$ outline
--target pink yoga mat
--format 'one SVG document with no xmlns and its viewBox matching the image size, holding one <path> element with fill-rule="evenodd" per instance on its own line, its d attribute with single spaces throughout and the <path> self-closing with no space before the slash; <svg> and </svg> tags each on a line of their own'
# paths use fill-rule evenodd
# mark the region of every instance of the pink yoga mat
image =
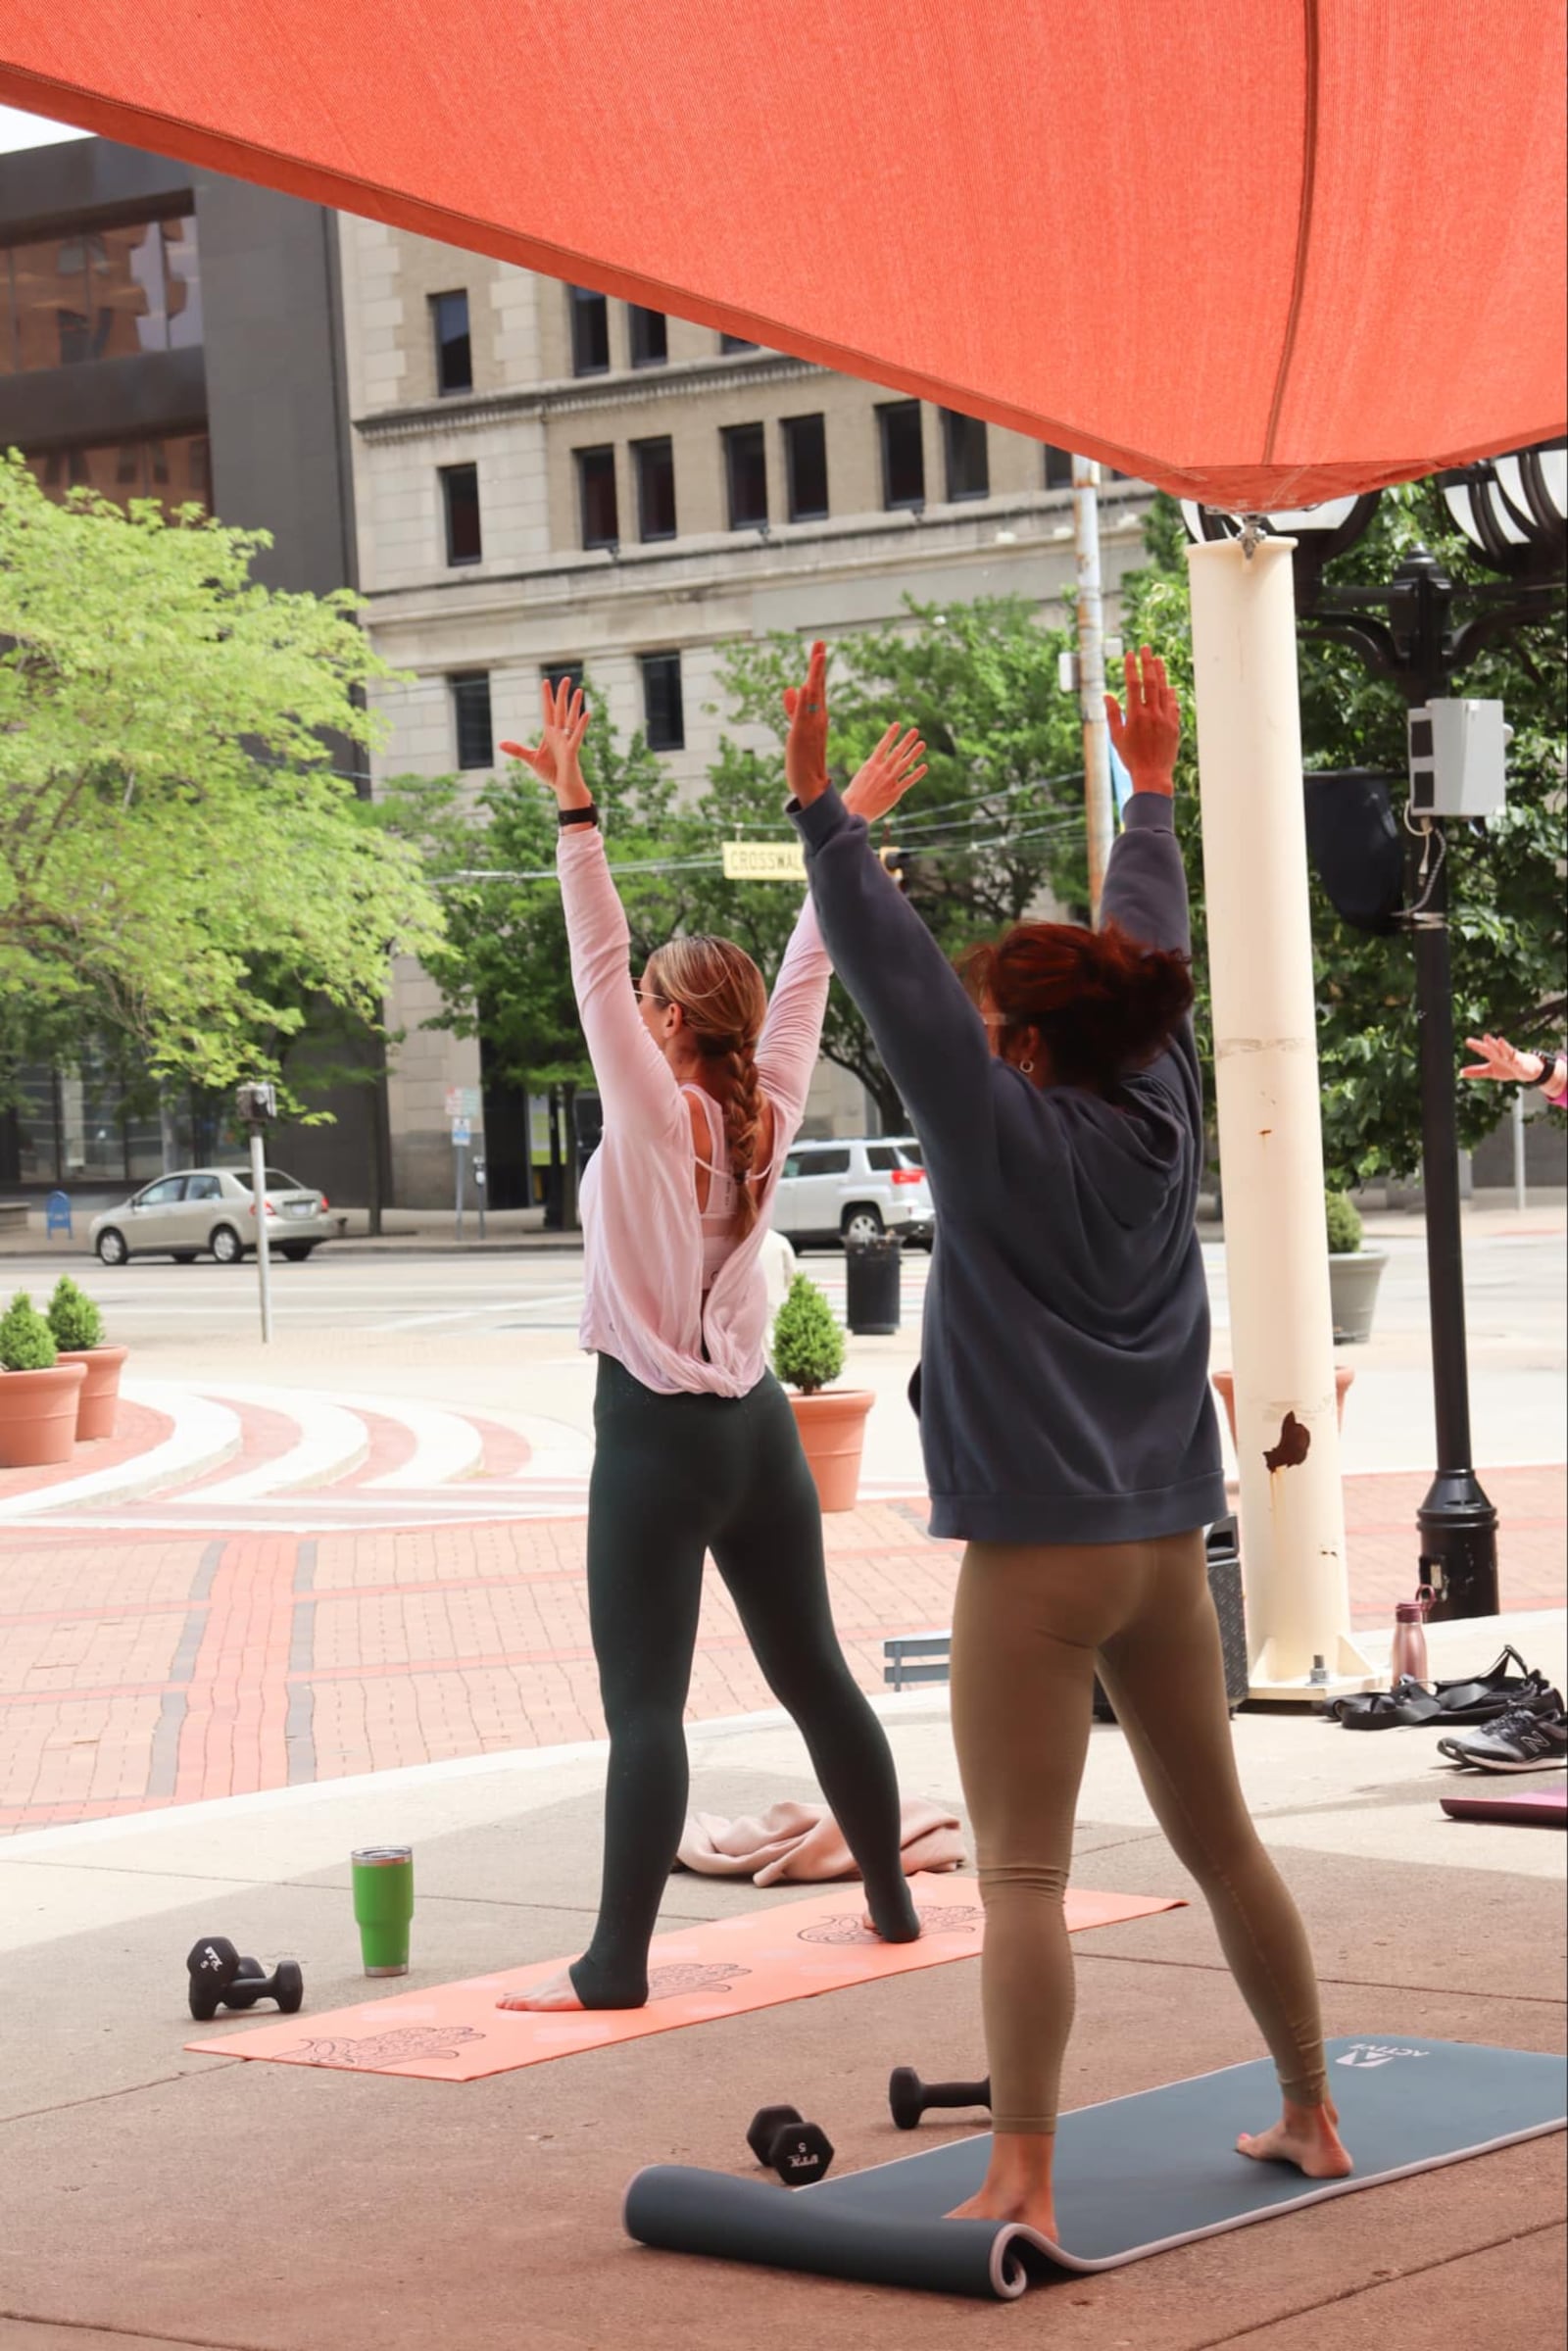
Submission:
<svg viewBox="0 0 1568 2351">
<path fill-rule="evenodd" d="M 924 1933 L 913 1944 L 888 1945 L 862 1928 L 863 1892 L 858 1886 L 679 1930 L 655 1938 L 650 1955 L 651 1998 L 642 2010 L 547 2015 L 498 2009 L 498 1999 L 545 1981 L 565 1963 L 559 1959 L 433 1987 L 406 1990 L 316 2016 L 299 2015 L 185 2044 L 198 2053 L 455 2082 L 470 2081 L 588 2050 L 976 1956 L 982 1941 L 982 1913 L 975 1880 L 943 1874 L 910 1879 Z M 1065 1899 L 1070 1932 L 1113 1925 L 1183 1906 L 1174 1899 L 1070 1890 Z"/>
<path fill-rule="evenodd" d="M 1568 1827 L 1568 1783 L 1560 1781 L 1546 1787 L 1520 1789 L 1503 1782 L 1490 1784 L 1484 1791 L 1442 1796 L 1442 1809 L 1451 1818 L 1552 1827 Z"/>
</svg>

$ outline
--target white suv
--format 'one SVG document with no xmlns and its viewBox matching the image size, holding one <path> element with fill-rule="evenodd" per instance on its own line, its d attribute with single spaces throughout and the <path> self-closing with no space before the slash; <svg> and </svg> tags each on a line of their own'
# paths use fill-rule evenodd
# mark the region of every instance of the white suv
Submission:
<svg viewBox="0 0 1568 2351">
<path fill-rule="evenodd" d="M 786 1156 L 771 1205 L 771 1224 L 797 1246 L 807 1242 L 861 1242 L 895 1231 L 906 1243 L 929 1243 L 934 1225 L 931 1197 L 918 1144 L 909 1139 L 836 1139 L 797 1143 Z"/>
</svg>

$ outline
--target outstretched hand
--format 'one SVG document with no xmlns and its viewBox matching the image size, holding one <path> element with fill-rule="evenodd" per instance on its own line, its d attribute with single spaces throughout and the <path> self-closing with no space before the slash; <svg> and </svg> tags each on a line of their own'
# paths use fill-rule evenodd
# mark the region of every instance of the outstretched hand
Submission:
<svg viewBox="0 0 1568 2351">
<path fill-rule="evenodd" d="M 858 771 L 844 795 L 846 808 L 854 814 L 872 822 L 896 807 L 906 792 L 926 774 L 925 745 L 916 728 L 910 727 L 901 736 L 899 723 L 895 720 Z"/>
<path fill-rule="evenodd" d="M 1465 1040 L 1467 1049 L 1483 1056 L 1479 1062 L 1464 1066 L 1461 1073 L 1464 1078 L 1532 1085 L 1542 1076 L 1543 1056 L 1518 1051 L 1502 1037 L 1487 1034 L 1479 1038 L 1470 1037 Z"/>
<path fill-rule="evenodd" d="M 828 729 L 825 645 L 819 641 L 812 646 L 803 686 L 784 689 L 783 703 L 790 721 L 785 747 L 785 772 L 791 793 L 802 806 L 810 805 L 828 789 L 826 748 Z"/>
<path fill-rule="evenodd" d="M 1124 661 L 1126 712 L 1113 695 L 1105 695 L 1105 709 L 1111 743 L 1130 774 L 1134 791 L 1173 796 L 1175 766 L 1180 741 L 1180 706 L 1168 682 L 1164 662 L 1145 644 L 1138 655 L 1128 652 Z"/>
<path fill-rule="evenodd" d="M 591 718 L 581 688 L 574 687 L 564 675 L 554 686 L 547 677 L 540 686 L 543 720 L 541 739 L 536 748 L 505 740 L 498 748 L 528 766 L 554 794 L 562 808 L 590 807 L 592 798 L 582 777 L 578 755 Z"/>
</svg>

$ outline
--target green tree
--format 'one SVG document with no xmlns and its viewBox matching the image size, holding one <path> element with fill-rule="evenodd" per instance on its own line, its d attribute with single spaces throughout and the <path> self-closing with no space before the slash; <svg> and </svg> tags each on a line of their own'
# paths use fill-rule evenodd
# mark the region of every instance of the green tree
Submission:
<svg viewBox="0 0 1568 2351">
<path fill-rule="evenodd" d="M 0 460 L 0 994 L 7 1006 L 0 1047 L 11 1058 L 93 1030 L 157 1079 L 224 1088 L 241 1074 L 276 1073 L 317 1002 L 377 1023 L 392 952 L 436 953 L 441 916 L 412 846 L 375 826 L 333 758 L 375 737 L 363 698 L 371 681 L 394 674 L 371 653 L 347 593 L 323 599 L 270 591 L 250 580 L 250 561 L 269 539 L 139 500 L 125 513 L 86 489 L 54 504 L 14 451 Z"/>
<path fill-rule="evenodd" d="M 1019 918 L 1047 898 L 1081 912 L 1087 899 L 1080 731 L 1075 703 L 1056 684 L 1057 654 L 1071 642 L 1067 628 L 1045 626 L 1036 608 L 1022 599 L 984 599 L 943 608 L 909 602 L 905 625 L 838 637 L 832 645 L 830 760 L 838 780 L 846 782 L 894 719 L 919 727 L 928 747 L 928 773 L 878 831 L 878 845 L 901 850 L 911 899 L 941 943 L 954 951 Z M 710 840 L 787 835 L 782 750 L 745 748 L 725 737 L 698 810 Z M 738 884 L 710 869 L 696 884 L 704 927 L 733 935 L 772 976 L 799 908 L 796 894 L 775 884 Z M 731 648 L 722 674 L 728 712 L 737 723 L 782 734 L 782 690 L 799 678 L 803 648 L 796 637 L 776 636 Z M 865 1084 L 890 1130 L 905 1114 L 858 1009 L 835 981 L 824 1027 L 823 1053 Z"/>
<path fill-rule="evenodd" d="M 1485 826 L 1447 827 L 1456 1033 L 1501 1030 L 1522 1046 L 1557 1039 L 1564 1009 L 1563 779 L 1564 641 L 1560 622 L 1536 625 L 1494 642 L 1461 674 L 1456 691 L 1502 700 L 1515 734 L 1508 753 L 1508 808 Z M 1410 1174 L 1420 1162 L 1420 1101 L 1413 965 L 1407 935 L 1371 936 L 1341 921 L 1314 875 L 1311 886 L 1326 1170 L 1334 1187 Z M 1195 974 L 1200 1042 L 1209 1051 L 1206 947 L 1194 733 L 1191 631 L 1183 525 L 1172 501 L 1157 498 L 1145 528 L 1150 564 L 1123 583 L 1124 633 L 1129 644 L 1146 638 L 1165 655 L 1188 714 L 1176 802 L 1194 904 Z M 1300 639 L 1302 752 L 1308 768 L 1376 767 L 1402 778 L 1405 767 L 1405 703 L 1396 686 L 1372 676 L 1348 649 L 1303 629 Z M 1459 579 L 1487 579 L 1432 482 L 1385 491 L 1371 530 L 1328 570 L 1330 581 L 1384 583 L 1414 545 L 1423 544 Z M 1472 1148 L 1494 1129 L 1508 1106 L 1504 1090 L 1475 1085 L 1458 1090 L 1460 1140 Z"/>
</svg>

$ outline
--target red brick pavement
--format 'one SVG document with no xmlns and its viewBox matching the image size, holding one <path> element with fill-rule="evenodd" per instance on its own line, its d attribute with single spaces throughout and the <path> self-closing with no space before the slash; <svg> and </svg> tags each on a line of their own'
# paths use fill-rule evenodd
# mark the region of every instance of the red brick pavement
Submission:
<svg viewBox="0 0 1568 2351">
<path fill-rule="evenodd" d="M 416 1529 L 216 1537 L 17 1528 L 0 1529 L 0 1833 L 487 1751 L 602 1737 L 583 1589 L 584 1523 L 577 1519 L 501 1521 Z M 922 1504 L 881 1501 L 826 1522 L 830 1584 L 841 1640 L 861 1687 L 882 1689 L 884 1636 L 948 1624 L 958 1550 L 928 1538 Z M 1502 1519 L 1502 1578 L 1508 1607 L 1519 1609 L 1562 1604 L 1568 1475 L 1561 1467 L 1483 1473 Z M 1413 1519 L 1426 1480 L 1394 1473 L 1346 1482 L 1356 1621 L 1384 1623 L 1414 1581 Z M 771 1702 L 720 1583 L 709 1578 L 691 1687 L 689 1718 L 710 1720 Z"/>
</svg>

